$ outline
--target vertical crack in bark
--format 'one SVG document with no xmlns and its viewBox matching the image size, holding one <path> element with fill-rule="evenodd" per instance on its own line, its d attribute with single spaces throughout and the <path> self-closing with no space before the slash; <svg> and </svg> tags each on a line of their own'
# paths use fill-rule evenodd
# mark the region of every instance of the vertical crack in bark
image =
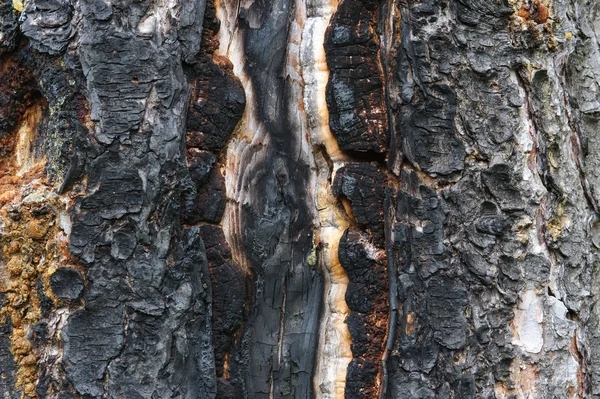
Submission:
<svg viewBox="0 0 600 399">
<path fill-rule="evenodd" d="M 566 119 L 571 130 L 571 138 L 570 142 L 575 159 L 576 166 L 579 172 L 580 183 L 589 206 L 593 209 L 597 216 L 600 215 L 600 210 L 597 199 L 594 198 L 589 182 L 586 176 L 585 168 L 584 153 L 580 138 L 585 137 L 582 131 L 580 124 L 574 121 L 573 112 L 569 106 L 569 100 L 568 85 L 566 81 L 566 73 L 567 65 L 562 63 L 556 65 L 559 61 L 555 57 L 553 65 L 555 70 L 562 71 L 558 77 L 562 95 L 561 101 L 564 107 Z"/>
<path fill-rule="evenodd" d="M 394 165 L 401 165 L 404 157 L 398 146 L 395 133 L 396 129 L 391 97 L 396 91 L 390 78 L 390 73 L 395 65 L 397 56 L 394 44 L 401 40 L 400 22 L 402 17 L 395 1 L 388 1 L 382 4 L 380 14 L 381 48 L 380 52 L 381 64 L 383 72 L 385 99 L 387 112 L 390 147 L 387 159 L 387 169 L 399 174 L 399 170 L 395 170 Z M 382 377 L 381 388 L 379 398 L 388 398 L 389 376 L 388 364 L 396 337 L 396 329 L 398 322 L 398 288 L 397 279 L 398 271 L 394 260 L 392 246 L 392 222 L 395 216 L 394 205 L 394 195 L 393 190 L 386 188 L 384 204 L 385 234 L 386 240 L 385 244 L 387 261 L 387 276 L 389 284 L 389 317 L 385 349 L 382 358 Z"/>
<path fill-rule="evenodd" d="M 252 12 L 248 12 L 249 4 L 222 5 L 227 24 L 225 39 L 229 37 L 229 57 L 234 63 L 234 70 L 244 84 L 249 105 L 235 139 L 229 144 L 227 175 L 228 206 L 226 219 L 227 231 L 235 247 L 235 255 L 242 259 L 254 281 L 254 293 L 247 328 L 245 357 L 249 360 L 241 373 L 245 388 L 241 394 L 250 397 L 305 397 L 313 395 L 314 360 L 318 339 L 318 322 L 322 291 L 322 272 L 316 261 L 314 243 L 316 213 L 311 182 L 313 165 L 312 152 L 307 140 L 302 98 L 302 71 L 299 58 L 303 17 L 301 5 L 288 1 L 278 1 L 269 5 L 252 4 Z"/>
<path fill-rule="evenodd" d="M 329 115 L 326 103 L 326 87 L 329 77 L 323 45 L 326 29 L 337 6 L 337 2 L 326 1 L 307 2 L 301 56 L 304 85 L 303 99 L 309 133 L 315 159 L 314 193 L 318 211 L 318 252 L 325 275 L 324 304 L 323 314 L 320 321 L 320 336 L 316 362 L 316 374 L 314 380 L 316 396 L 324 398 L 343 398 L 345 390 L 347 366 L 351 359 L 351 337 L 345 320 L 349 312 L 345 299 L 348 282 L 348 277 L 338 258 L 338 246 L 344 231 L 350 224 L 345 211 L 333 195 L 333 183 L 336 173 L 350 158 L 343 154 L 329 128 Z"/>
<path fill-rule="evenodd" d="M 389 318 L 385 349 L 382 359 L 382 387 L 378 398 L 383 399 L 388 397 L 389 377 L 388 365 L 394 346 L 394 342 L 397 338 L 397 331 L 399 306 L 398 301 L 398 284 L 397 280 L 398 272 L 393 254 L 393 243 L 392 239 L 393 235 L 392 226 L 392 222 L 395 217 L 394 203 L 393 202 L 394 192 L 390 189 L 386 189 L 384 204 L 385 220 L 386 252 L 387 262 L 387 276 L 389 283 Z"/>
<path fill-rule="evenodd" d="M 598 210 L 598 163 L 596 154 L 598 147 L 598 113 L 600 109 L 597 82 L 600 75 L 600 69 L 595 61 L 599 58 L 600 50 L 597 41 L 600 32 L 595 23 L 600 12 L 598 4 L 592 2 L 570 1 L 570 8 L 573 12 L 565 16 L 565 31 L 569 31 L 567 52 L 554 59 L 555 69 L 560 71 L 559 82 L 563 91 L 563 100 L 571 138 L 572 157 L 579 174 L 584 195 L 590 208 L 595 214 L 586 214 L 581 210 L 574 210 L 565 205 L 565 215 L 572 219 L 575 232 L 580 230 L 579 223 L 588 224 L 580 234 L 587 238 L 583 242 L 592 244 L 570 252 L 566 262 L 565 285 L 572 297 L 569 306 L 572 315 L 578 324 L 577 335 L 573 349 L 579 361 L 579 370 L 578 381 L 583 394 L 592 397 L 600 394 L 600 367 L 596 359 L 599 352 L 597 343 L 598 335 L 591 326 L 599 319 L 598 312 L 593 304 L 600 293 L 597 289 L 598 275 L 595 258 L 597 254 Z M 566 284 L 577 271 L 584 277 L 571 287 Z M 567 247 L 575 237 L 559 236 L 561 248 Z M 578 258 L 584 258 L 584 252 L 588 256 L 578 262 Z M 582 268 L 572 270 L 571 265 Z M 593 264 L 591 272 L 586 269 Z"/>
</svg>

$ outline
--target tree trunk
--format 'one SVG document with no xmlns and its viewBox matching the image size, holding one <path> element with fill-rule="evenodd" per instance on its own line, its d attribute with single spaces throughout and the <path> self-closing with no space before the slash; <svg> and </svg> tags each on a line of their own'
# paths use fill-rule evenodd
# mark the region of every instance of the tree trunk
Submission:
<svg viewBox="0 0 600 399">
<path fill-rule="evenodd" d="M 600 227 L 600 3 L 590 0 L 229 0 L 27 0 L 2 0 L 0 7 L 0 398 L 265 398 L 456 398 L 600 398 L 599 264 Z"/>
</svg>

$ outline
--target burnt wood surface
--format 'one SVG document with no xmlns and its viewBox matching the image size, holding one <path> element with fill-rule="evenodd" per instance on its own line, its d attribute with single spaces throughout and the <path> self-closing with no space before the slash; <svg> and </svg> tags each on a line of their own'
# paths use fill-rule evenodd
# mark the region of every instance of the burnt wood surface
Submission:
<svg viewBox="0 0 600 399">
<path fill-rule="evenodd" d="M 598 252 L 600 241 L 600 3 L 590 0 L 155 0 L 0 0 L 0 398 L 214 399 L 333 398 L 447 399 L 600 398 L 600 331 Z"/>
</svg>

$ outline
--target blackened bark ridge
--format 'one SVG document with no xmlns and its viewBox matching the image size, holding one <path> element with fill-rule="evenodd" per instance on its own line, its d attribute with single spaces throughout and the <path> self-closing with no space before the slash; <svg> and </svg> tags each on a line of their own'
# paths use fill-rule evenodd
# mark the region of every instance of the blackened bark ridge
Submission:
<svg viewBox="0 0 600 399">
<path fill-rule="evenodd" d="M 351 398 L 600 398 L 598 274 L 600 179 L 598 123 L 600 116 L 600 4 L 591 0 L 275 0 L 269 1 L 155 0 L 10 0 L 0 5 L 0 398 Z"/>
</svg>

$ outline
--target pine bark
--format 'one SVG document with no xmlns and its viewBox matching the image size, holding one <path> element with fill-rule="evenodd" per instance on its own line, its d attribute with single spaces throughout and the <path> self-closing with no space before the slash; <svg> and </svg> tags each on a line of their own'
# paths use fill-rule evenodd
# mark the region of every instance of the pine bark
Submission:
<svg viewBox="0 0 600 399">
<path fill-rule="evenodd" d="M 600 218 L 600 3 L 590 0 L 228 0 L 138 0 L 3 0 L 0 6 L 0 398 L 259 398 L 454 398 L 600 398 L 599 268 Z"/>
</svg>

